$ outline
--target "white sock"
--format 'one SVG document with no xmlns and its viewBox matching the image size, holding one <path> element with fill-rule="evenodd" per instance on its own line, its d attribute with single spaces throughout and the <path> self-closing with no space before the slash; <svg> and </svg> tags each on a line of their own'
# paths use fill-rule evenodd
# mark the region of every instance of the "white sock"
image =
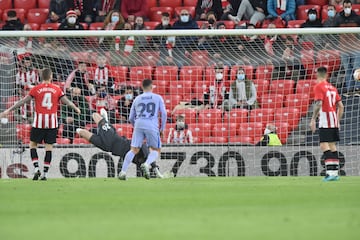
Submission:
<svg viewBox="0 0 360 240">
<path fill-rule="evenodd" d="M 145 163 L 146 164 L 149 166 L 158 158 L 158 152 L 156 151 L 150 151 L 150 152 Z"/>
<path fill-rule="evenodd" d="M 34 169 L 34 173 L 37 173 L 39 171 L 39 167 L 35 167 Z"/>
<path fill-rule="evenodd" d="M 130 150 L 130 152 L 129 150 L 125 156 L 121 171 L 124 172 L 126 172 L 133 159 L 135 155 L 133 152 L 133 151 Z"/>
</svg>

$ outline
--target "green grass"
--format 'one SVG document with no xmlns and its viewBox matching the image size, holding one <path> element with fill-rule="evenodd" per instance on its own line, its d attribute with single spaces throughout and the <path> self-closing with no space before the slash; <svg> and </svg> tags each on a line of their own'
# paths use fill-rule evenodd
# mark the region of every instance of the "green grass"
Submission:
<svg viewBox="0 0 360 240">
<path fill-rule="evenodd" d="M 83 240 L 102 239 L 106 240 L 117 239 L 221 239 L 259 239 L 263 240 L 296 239 L 360 239 L 360 177 L 342 177 L 340 182 L 322 183 L 320 177 L 277 177 L 271 178 L 255 177 L 237 178 L 193 178 L 153 179 L 149 181 L 139 178 L 122 182 L 116 179 L 51 179 L 46 182 L 34 182 L 28 179 L 16 180 L 0 180 L 0 240 L 35 239 L 47 239 L 51 240 L 70 239 Z"/>
</svg>

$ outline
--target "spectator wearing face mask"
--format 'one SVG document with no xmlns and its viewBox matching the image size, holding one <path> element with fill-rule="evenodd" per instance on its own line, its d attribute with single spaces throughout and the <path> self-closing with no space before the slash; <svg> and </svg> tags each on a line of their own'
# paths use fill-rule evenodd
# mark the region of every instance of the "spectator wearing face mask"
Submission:
<svg viewBox="0 0 360 240">
<path fill-rule="evenodd" d="M 336 13 L 337 15 L 336 9 L 334 5 L 328 5 L 327 10 L 327 16 L 328 16 L 326 20 L 323 23 L 323 27 L 334 27 L 335 25 L 335 19 Z"/>
<path fill-rule="evenodd" d="M 301 28 L 309 28 L 318 27 L 322 27 L 322 25 L 321 21 L 318 17 L 316 9 L 310 9 L 307 13 L 308 18 L 301 26 Z"/>
<path fill-rule="evenodd" d="M 222 63 L 215 65 L 215 79 L 210 84 L 207 91 L 204 95 L 204 102 L 205 108 L 212 108 L 216 109 L 221 107 L 227 95 L 226 87 L 224 81 L 224 68 Z"/>
<path fill-rule="evenodd" d="M 176 124 L 174 128 L 170 128 L 169 135 L 168 133 L 167 142 L 168 144 L 172 143 L 176 144 L 193 143 L 193 139 L 192 132 L 189 128 L 188 130 L 188 126 L 185 122 L 185 117 L 182 115 L 178 115 L 176 119 Z"/>
<path fill-rule="evenodd" d="M 118 109 L 118 113 L 120 114 L 120 122 L 128 122 L 129 118 L 130 111 L 134 98 L 134 92 L 133 87 L 129 86 L 127 86 L 124 93 L 123 97 L 118 101 L 117 105 Z"/>
<path fill-rule="evenodd" d="M 106 30 L 122 30 L 124 27 L 125 21 L 124 19 L 118 10 L 112 10 L 107 16 L 104 21 L 103 29 Z M 102 50 L 106 51 L 115 49 L 115 38 L 113 37 L 103 37 L 99 38 L 99 45 Z"/>
<path fill-rule="evenodd" d="M 188 50 L 195 49 L 196 49 L 198 45 L 197 37 L 191 36 L 184 36 L 180 37 L 176 37 L 172 54 L 178 66 L 186 65 L 190 64 L 189 58 L 192 54 Z M 180 12 L 179 20 L 176 21 L 173 25 L 173 29 L 177 29 L 181 30 L 188 29 L 199 29 L 197 22 L 192 19 L 188 10 L 183 8 Z"/>
<path fill-rule="evenodd" d="M 281 140 L 279 138 L 276 132 L 276 128 L 273 124 L 269 124 L 268 122 L 264 131 L 264 134 L 261 139 L 256 145 L 257 146 L 282 146 Z"/>
<path fill-rule="evenodd" d="M 58 29 L 59 30 L 84 30 L 84 27 L 79 23 L 77 14 L 76 13 L 74 10 L 68 10 L 66 14 L 66 18 L 60 25 Z"/>
<path fill-rule="evenodd" d="M 96 5 L 95 0 L 66 0 L 68 9 L 70 9 L 74 10 L 80 22 L 84 22 L 88 24 L 92 23 L 94 19 L 94 17 L 96 13 L 95 5 Z"/>
<path fill-rule="evenodd" d="M 345 83 L 347 92 L 360 91 L 360 82 L 353 80 L 353 74 L 354 70 L 360 68 L 360 40 L 357 34 L 339 34 L 339 42 L 338 46 L 341 52 L 341 64 L 345 71 Z M 352 9 L 352 2 L 349 0 L 344 0 L 343 5 L 343 11 L 339 12 L 335 18 L 335 27 L 360 27 L 360 18 Z"/>
<path fill-rule="evenodd" d="M 258 108 L 258 104 L 256 100 L 257 98 L 257 93 L 256 88 L 253 82 L 247 78 L 244 69 L 240 68 L 239 68 L 237 72 L 236 79 L 235 81 L 231 83 L 230 87 L 229 96 L 229 100 L 224 101 L 223 108 L 228 111 L 229 111 L 234 108 L 244 108 L 249 110 L 253 109 Z"/>
</svg>

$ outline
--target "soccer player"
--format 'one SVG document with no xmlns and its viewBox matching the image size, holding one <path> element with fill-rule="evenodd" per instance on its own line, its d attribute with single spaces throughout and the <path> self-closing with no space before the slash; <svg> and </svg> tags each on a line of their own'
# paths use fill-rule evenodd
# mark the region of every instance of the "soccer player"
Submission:
<svg viewBox="0 0 360 240">
<path fill-rule="evenodd" d="M 316 127 L 316 119 L 319 118 L 319 127 L 320 147 L 324 154 L 325 158 L 326 177 L 322 181 L 335 181 L 339 180 L 338 169 L 339 171 L 339 160 L 335 142 L 339 141 L 339 133 L 340 121 L 343 115 L 344 110 L 344 106 L 336 88 L 327 81 L 328 76 L 326 67 L 319 67 L 317 71 L 317 83 L 314 88 L 315 99 L 314 97 L 315 104 L 310 124 L 310 128 L 314 134 Z"/>
<path fill-rule="evenodd" d="M 158 158 L 161 147 L 161 142 L 160 137 L 162 137 L 167 118 L 166 110 L 163 99 L 160 95 L 152 93 L 152 80 L 146 79 L 142 81 L 142 86 L 144 93 L 136 97 L 133 103 L 130 111 L 129 120 L 132 124 L 134 128 L 131 144 L 131 149 L 126 153 L 122 169 L 118 176 L 120 180 L 126 180 L 126 172 L 135 155 L 137 154 L 145 138 L 150 151 L 145 163 L 141 164 L 141 169 L 146 179 L 150 179 L 150 175 L 149 166 Z M 159 128 L 159 111 L 161 114 L 161 125 Z"/>
<path fill-rule="evenodd" d="M 119 156 L 124 159 L 126 153 L 130 150 L 130 140 L 124 137 L 120 137 L 116 132 L 116 130 L 109 122 L 107 113 L 105 109 L 101 109 L 99 114 L 94 112 L 92 116 L 94 121 L 98 126 L 96 135 L 85 129 L 78 128 L 76 131 L 81 137 L 87 140 L 97 147 L 107 152 L 111 152 L 115 156 Z M 134 158 L 134 162 L 137 164 L 143 163 L 148 154 L 148 147 L 144 144 L 142 144 L 141 148 Z M 157 178 L 163 178 L 163 177 L 154 161 L 151 165 L 156 174 Z"/>
<path fill-rule="evenodd" d="M 22 99 L 11 107 L 0 114 L 0 118 L 7 115 L 10 112 L 15 109 L 34 99 L 35 105 L 34 119 L 30 135 L 30 145 L 29 143 L 31 157 L 34 168 L 34 173 L 33 180 L 47 180 L 47 176 L 52 158 L 52 152 L 53 144 L 56 143 L 56 139 L 58 130 L 58 117 L 57 115 L 59 100 L 72 108 L 79 114 L 81 113 L 80 109 L 66 97 L 60 87 L 51 83 L 53 74 L 51 70 L 45 67 L 41 72 L 42 83 L 32 88 L 27 96 Z M 38 161 L 37 146 L 40 142 L 44 141 L 45 145 L 44 171 L 42 177 L 40 171 Z"/>
</svg>

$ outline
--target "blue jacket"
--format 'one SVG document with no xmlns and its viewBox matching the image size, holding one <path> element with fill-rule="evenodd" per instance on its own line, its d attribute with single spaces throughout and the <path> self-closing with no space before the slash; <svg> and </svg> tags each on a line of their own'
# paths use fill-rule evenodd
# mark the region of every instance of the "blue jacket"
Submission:
<svg viewBox="0 0 360 240">
<path fill-rule="evenodd" d="M 287 0 L 286 9 L 286 11 L 282 14 L 280 15 L 282 19 L 286 20 L 287 21 L 291 20 L 295 20 L 296 2 L 295 0 Z M 276 11 L 277 7 L 277 0 L 268 0 L 267 5 L 267 10 L 270 16 L 274 17 L 278 17 L 278 15 Z"/>
</svg>

